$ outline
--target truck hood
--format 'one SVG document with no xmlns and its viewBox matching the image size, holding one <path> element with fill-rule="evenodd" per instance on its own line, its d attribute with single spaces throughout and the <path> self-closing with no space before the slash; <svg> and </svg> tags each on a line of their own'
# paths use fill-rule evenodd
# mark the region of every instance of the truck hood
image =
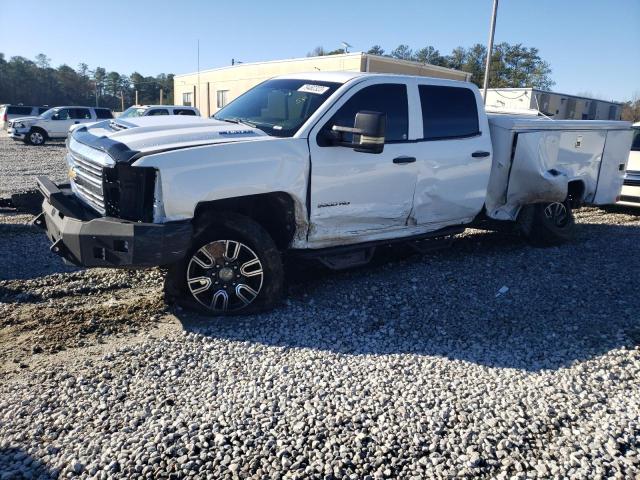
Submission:
<svg viewBox="0 0 640 480">
<path fill-rule="evenodd" d="M 20 122 L 27 124 L 32 124 L 40 120 L 40 117 L 36 116 L 27 116 L 23 117 L 19 117 L 8 120 L 11 122 L 13 122 L 13 124 Z"/>
<path fill-rule="evenodd" d="M 106 151 L 117 161 L 126 161 L 145 153 L 219 143 L 265 140 L 272 138 L 261 130 L 249 126 L 200 117 L 177 116 L 154 116 L 109 120 L 78 128 L 73 131 L 73 139 L 86 145 Z"/>
</svg>

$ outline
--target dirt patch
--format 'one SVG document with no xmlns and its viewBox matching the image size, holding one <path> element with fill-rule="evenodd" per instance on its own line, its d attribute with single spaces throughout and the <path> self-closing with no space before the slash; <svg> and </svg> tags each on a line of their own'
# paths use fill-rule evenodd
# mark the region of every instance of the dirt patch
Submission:
<svg viewBox="0 0 640 480">
<path fill-rule="evenodd" d="M 102 343 L 106 337 L 136 334 L 152 327 L 166 311 L 162 290 L 162 276 L 158 270 L 136 271 L 91 270 L 64 274 L 56 274 L 32 280 L 0 281 L 0 372 L 7 373 L 28 367 L 28 358 L 34 354 L 58 352 L 62 350 Z"/>
</svg>

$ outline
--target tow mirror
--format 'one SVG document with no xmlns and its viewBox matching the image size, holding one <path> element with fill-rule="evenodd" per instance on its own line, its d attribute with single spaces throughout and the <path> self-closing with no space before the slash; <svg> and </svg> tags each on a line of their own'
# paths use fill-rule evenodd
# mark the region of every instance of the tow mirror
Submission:
<svg viewBox="0 0 640 480">
<path fill-rule="evenodd" d="M 379 112 L 365 111 L 361 111 L 356 114 L 353 128 L 338 126 L 333 126 L 332 131 L 339 134 L 348 133 L 353 134 L 353 139 L 351 143 L 339 141 L 335 144 L 351 147 L 357 152 L 370 153 L 378 154 L 383 152 L 385 139 L 386 119 L 385 114 Z"/>
</svg>

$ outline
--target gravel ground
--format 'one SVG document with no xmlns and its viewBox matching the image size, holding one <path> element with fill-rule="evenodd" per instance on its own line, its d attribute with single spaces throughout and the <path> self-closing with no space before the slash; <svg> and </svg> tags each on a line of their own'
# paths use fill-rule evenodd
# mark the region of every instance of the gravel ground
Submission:
<svg viewBox="0 0 640 480">
<path fill-rule="evenodd" d="M 164 306 L 159 271 L 68 270 L 49 255 L 41 233 L 26 225 L 27 215 L 0 213 L 0 254 L 3 266 L 0 301 L 0 478 L 347 478 L 640 478 L 640 327 L 636 252 L 640 236 L 640 211 L 585 209 L 578 212 L 579 236 L 573 243 L 549 249 L 532 249 L 511 235 L 470 231 L 458 238 L 451 249 L 420 256 L 384 251 L 371 266 L 340 273 L 302 265 L 289 268 L 287 301 L 273 312 L 254 317 L 213 320 Z"/>
<path fill-rule="evenodd" d="M 67 168 L 64 160 L 65 152 L 65 143 L 58 141 L 51 141 L 40 147 L 26 145 L 22 142 L 15 141 L 8 137 L 5 132 L 0 132 L 0 198 L 8 197 L 13 193 L 18 193 L 36 188 L 35 177 L 39 175 L 48 175 L 53 181 L 65 181 L 67 177 Z"/>
</svg>

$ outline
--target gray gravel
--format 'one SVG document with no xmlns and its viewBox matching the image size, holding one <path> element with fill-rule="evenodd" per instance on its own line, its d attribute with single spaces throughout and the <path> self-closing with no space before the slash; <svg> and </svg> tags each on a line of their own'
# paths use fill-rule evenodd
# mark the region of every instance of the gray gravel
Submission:
<svg viewBox="0 0 640 480">
<path fill-rule="evenodd" d="M 0 478 L 46 477 L 117 478 L 614 478 L 627 479 L 640 477 L 640 331 L 637 247 L 640 237 L 640 211 L 585 209 L 578 213 L 579 235 L 574 243 L 549 249 L 532 249 L 513 236 L 472 231 L 458 238 L 451 249 L 423 256 L 384 252 L 372 266 L 340 273 L 300 265 L 288 268 L 289 292 L 284 306 L 257 317 L 211 320 L 178 310 L 163 311 L 159 272 L 63 271 L 37 279 L 37 265 L 28 268 L 29 274 L 0 282 L 0 318 L 12 318 L 0 326 L 0 346 L 7 349 L 31 327 L 42 345 L 61 328 L 105 322 L 115 332 L 102 331 L 94 344 L 84 335 L 64 337 L 66 352 L 14 350 L 11 357 L 25 365 L 7 368 L 0 386 Z M 14 266 L 14 246 L 22 240 L 1 238 L 0 251 Z M 135 324 L 140 327 L 131 333 L 114 326 Z M 66 326 L 49 320 L 57 314 Z"/>
<path fill-rule="evenodd" d="M 8 137 L 4 131 L 0 131 L 0 198 L 8 197 L 12 194 L 34 189 L 36 188 L 35 178 L 39 175 L 48 175 L 53 181 L 65 181 L 67 177 L 67 168 L 64 160 L 65 152 L 65 143 L 60 141 L 51 141 L 40 147 L 27 145 L 22 142 L 15 141 Z"/>
</svg>

